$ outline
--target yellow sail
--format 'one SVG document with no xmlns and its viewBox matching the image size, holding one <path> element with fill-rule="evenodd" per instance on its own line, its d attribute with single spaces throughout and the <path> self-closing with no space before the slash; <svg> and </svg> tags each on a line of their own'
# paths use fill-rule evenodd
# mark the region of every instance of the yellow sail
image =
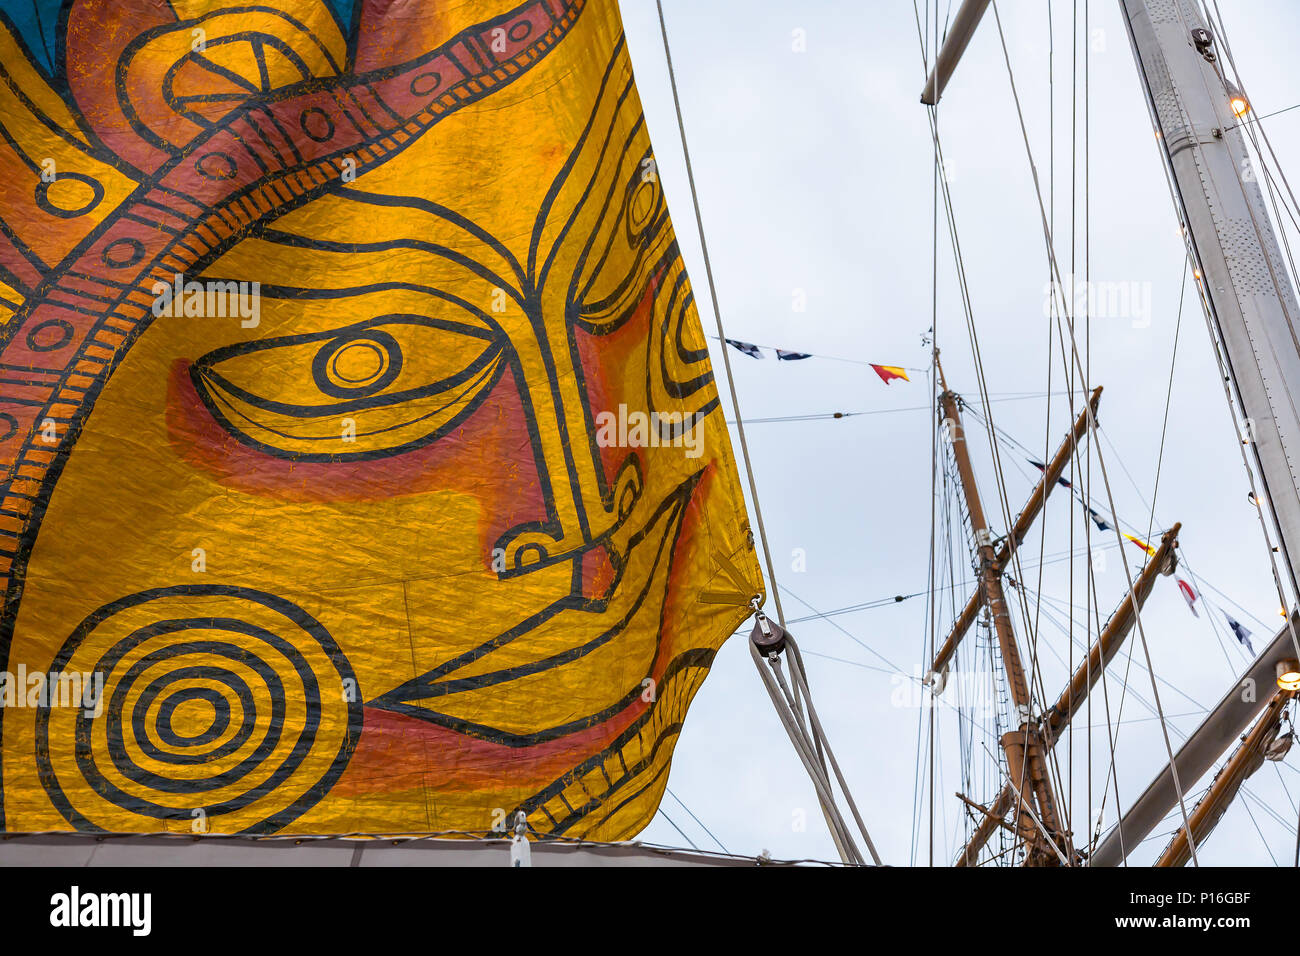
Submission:
<svg viewBox="0 0 1300 956">
<path fill-rule="evenodd" d="M 267 2 L 251 8 L 210 0 L 75 0 L 61 20 L 41 1 L 4 7 L 0 209 L 0 352 L 0 573 L 7 590 L 0 634 L 0 820 L 7 831 L 283 833 L 487 832 L 521 809 L 539 832 L 612 840 L 635 835 L 655 814 L 687 708 L 716 652 L 762 587 L 717 389 L 641 111 L 616 4 L 569 0 Z"/>
</svg>

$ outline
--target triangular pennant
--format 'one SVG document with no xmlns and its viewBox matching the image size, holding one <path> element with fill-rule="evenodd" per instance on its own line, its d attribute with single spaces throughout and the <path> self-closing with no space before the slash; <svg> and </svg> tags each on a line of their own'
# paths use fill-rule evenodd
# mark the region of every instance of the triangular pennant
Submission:
<svg viewBox="0 0 1300 956">
<path fill-rule="evenodd" d="M 1220 609 L 1227 621 L 1236 638 L 1248 651 L 1252 656 L 1256 653 L 1250 640 L 1252 632 L 1230 616 L 1227 612 Z"/>
<path fill-rule="evenodd" d="M 901 379 L 905 381 L 910 381 L 903 367 L 880 365 L 869 363 L 884 383 L 888 384 L 895 379 Z"/>
<path fill-rule="evenodd" d="M 760 359 L 764 357 L 759 347 L 753 344 L 733 339 L 726 339 L 725 341 L 743 353 L 753 358 Z"/>
</svg>

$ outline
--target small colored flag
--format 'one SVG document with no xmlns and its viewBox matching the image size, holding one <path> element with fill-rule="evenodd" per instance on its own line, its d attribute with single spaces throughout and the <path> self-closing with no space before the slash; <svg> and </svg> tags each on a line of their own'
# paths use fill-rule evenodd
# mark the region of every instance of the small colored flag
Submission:
<svg viewBox="0 0 1300 956">
<path fill-rule="evenodd" d="M 1124 537 L 1131 541 L 1133 544 L 1142 550 L 1149 556 L 1154 556 L 1156 553 L 1155 549 L 1139 538 L 1133 535 L 1127 533 L 1123 533 Z"/>
<path fill-rule="evenodd" d="M 1060 485 L 1074 492 L 1076 498 L 1085 508 L 1099 530 L 1104 531 L 1113 530 L 1111 526 L 1088 504 L 1080 493 L 1074 490 L 1072 484 L 1061 476 L 1057 481 Z M 1046 466 L 1042 463 L 1032 459 L 1027 459 L 1031 465 L 1046 473 Z"/>
<path fill-rule="evenodd" d="M 1071 482 L 1063 477 L 1058 477 L 1057 483 L 1063 487 L 1073 490 Z M 1046 466 L 1040 462 L 1030 459 L 1029 462 L 1045 474 L 1046 470 Z"/>
<path fill-rule="evenodd" d="M 872 364 L 871 366 L 876 372 L 884 383 L 888 384 L 895 379 L 901 379 L 905 381 L 910 381 L 905 372 L 904 368 L 900 367 Z"/>
<path fill-rule="evenodd" d="M 1113 530 L 1111 526 L 1099 516 L 1097 512 L 1089 506 L 1087 509 L 1091 518 L 1093 519 L 1099 530 L 1106 531 Z"/>
<path fill-rule="evenodd" d="M 811 357 L 811 353 L 803 353 L 783 350 L 778 348 L 776 352 L 778 360 L 783 361 L 793 361 L 802 360 Z"/>
<path fill-rule="evenodd" d="M 726 339 L 726 342 L 736 348 L 743 353 L 753 358 L 762 359 L 763 355 L 759 347 L 753 344 L 731 339 Z"/>
<path fill-rule="evenodd" d="M 1177 577 L 1176 581 L 1179 589 L 1186 601 L 1189 608 L 1195 617 L 1200 617 L 1195 605 L 1197 599 L 1197 595 L 1193 588 L 1183 579 Z"/>
<path fill-rule="evenodd" d="M 1249 638 L 1252 632 L 1235 620 L 1225 611 L 1222 612 L 1227 620 L 1229 626 L 1240 643 L 1246 647 L 1249 653 L 1253 656 L 1255 652 Z"/>
</svg>

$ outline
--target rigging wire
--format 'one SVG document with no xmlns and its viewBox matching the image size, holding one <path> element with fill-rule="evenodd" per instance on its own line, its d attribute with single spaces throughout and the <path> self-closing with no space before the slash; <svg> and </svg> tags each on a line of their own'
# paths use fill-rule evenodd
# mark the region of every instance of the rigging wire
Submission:
<svg viewBox="0 0 1300 956">
<path fill-rule="evenodd" d="M 803 693 L 811 727 L 805 726 L 798 696 L 793 697 L 793 714 L 787 713 L 773 687 L 772 677 L 762 666 L 756 645 L 749 641 L 751 654 L 797 752 L 810 773 L 834 841 L 844 862 L 864 862 L 837 807 L 823 757 L 829 759 L 843 794 L 875 863 L 881 862 L 813 708 L 797 646 L 788 634 L 785 642 L 794 655 L 788 660 L 795 685 L 795 694 Z M 662 1 L 656 0 L 667 68 L 702 254 L 718 336 L 726 339 L 700 207 Z M 771 550 L 768 540 L 728 350 L 724 343 L 721 350 L 758 529 L 778 621 L 784 630 L 785 618 Z M 752 603 L 759 625 L 765 622 L 759 596 L 755 596 Z M 767 658 L 776 677 L 780 680 L 779 657 L 774 653 Z M 813 745 L 815 760 L 807 745 L 810 740 Z"/>
<path fill-rule="evenodd" d="M 1085 288 L 1091 288 L 1091 125 L 1090 98 L 1091 38 L 1089 0 L 1084 0 L 1084 82 L 1083 103 L 1084 125 L 1084 160 L 1083 233 Z M 1091 817 L 1092 728 L 1091 715 L 1092 701 L 1090 694 L 1087 703 L 1087 760 L 1089 792 L 1089 821 Z M 1085 378 L 1092 381 L 1091 364 L 1091 313 L 1085 315 Z M 1095 568 L 1090 560 L 1086 572 L 1085 601 L 1091 608 L 1096 593 Z M 1090 493 L 1092 478 L 1092 460 L 1093 450 L 1090 442 L 1085 459 L 1084 490 Z M 1092 555 L 1092 528 L 1088 521 L 1089 515 L 1083 515 L 1082 519 L 1085 531 L 1085 546 Z M 1087 660 L 1088 676 L 1091 680 L 1090 656 Z M 1073 729 L 1071 729 L 1070 746 L 1073 747 Z"/>
<path fill-rule="evenodd" d="M 1224 127 L 1224 132 L 1239 128 L 1252 123 L 1257 123 L 1262 120 L 1286 113 L 1296 109 L 1300 109 L 1300 104 L 1296 104 L 1291 106 L 1269 112 L 1264 114 L 1254 115 L 1252 111 L 1247 117 L 1236 123 Z"/>
<path fill-rule="evenodd" d="M 670 788 L 666 787 L 666 791 L 687 813 L 705 832 L 719 847 L 723 853 L 731 853 L 705 824 L 704 824 L 681 798 L 676 795 Z"/>
<path fill-rule="evenodd" d="M 942 186 L 945 215 L 952 248 L 961 303 L 969 341 L 974 359 L 979 390 L 986 412 L 990 416 L 987 382 L 984 376 L 977 329 L 974 322 L 973 309 L 956 222 L 954 206 L 946 177 Z M 1007 526 L 1011 525 L 1010 512 L 1000 460 L 995 443 L 990 440 L 990 449 L 994 458 L 998 500 Z M 944 162 L 935 109 L 931 107 L 929 113 L 931 134 L 939 164 Z M 1031 654 L 1030 673 L 1036 676 L 1036 654 Z M 1029 695 L 1028 705 L 1032 707 L 1033 688 L 1032 683 L 1026 688 Z M 1022 788 L 1025 781 L 1026 766 L 1022 771 Z M 1019 573 L 1019 557 L 1015 556 L 1016 567 Z M 978 548 L 972 545 L 972 554 Z M 1022 607 L 1022 618 L 1026 610 Z"/>
<path fill-rule="evenodd" d="M 1048 221 L 1019 98 L 1015 85 L 1014 74 L 996 0 L 992 0 L 992 7 L 1011 86 L 1012 94 L 1031 170 L 1034 188 L 1043 222 L 1045 242 L 1057 282 L 1056 292 L 1062 296 L 1063 311 L 1069 328 L 1071 345 L 1071 371 L 1077 367 L 1081 375 L 1085 373 L 1078 352 L 1078 343 L 1075 335 L 1074 318 L 1064 298 L 1053 238 L 1048 227 Z M 1185 824 L 1187 820 L 1186 805 L 1167 728 L 1162 723 L 1162 731 L 1172 776 Z M 1134 600 L 1135 620 L 1144 653 L 1150 665 L 1150 652 L 1139 610 Z M 1104 459 L 1098 450 L 1098 460 L 1109 501 L 1111 513 L 1116 513 Z M 1121 549 L 1120 553 L 1131 595 L 1133 591 L 1132 572 L 1125 552 Z M 1189 844 L 1194 865 L 1199 865 L 1194 841 L 1189 832 Z M 1089 427 L 1094 433 L 1096 429 L 1095 417 L 1086 405 Z M 1157 707 L 1161 708 L 1158 691 L 1153 680 L 1152 685 Z M 1087 382 L 1086 377 L 1080 382 L 1086 392 Z"/>
<path fill-rule="evenodd" d="M 970 290 L 967 282 L 962 251 L 958 234 L 953 201 L 947 178 L 942 176 L 942 191 L 946 221 L 953 252 L 961 304 L 974 359 L 981 398 L 987 415 L 993 415 L 989 406 L 989 392 L 984 372 L 977 329 L 975 325 Z M 1026 688 L 1028 695 L 1026 705 L 1032 709 L 1035 690 L 1041 699 L 1043 693 L 1041 672 L 1038 666 L 1038 654 L 1035 635 L 1029 624 L 1029 609 L 1021 597 L 1020 614 L 1028 632 L 1031 650 L 1029 668 L 1031 679 Z M 1011 527 L 1010 507 L 997 444 L 990 439 L 990 450 L 996 466 L 998 500 L 1006 526 Z M 935 169 L 942 168 L 944 162 L 936 109 L 933 105 L 927 113 L 935 156 Z M 1020 574 L 1020 557 L 1015 553 L 1013 561 Z M 920 18 L 914 2 L 914 9 L 920 34 Z"/>
<path fill-rule="evenodd" d="M 1087 365 L 1083 364 L 1079 352 L 1079 344 L 1076 338 L 1074 320 L 1067 306 L 1065 310 L 1065 318 L 1069 326 L 1069 336 L 1072 349 L 1072 362 L 1068 361 L 1065 351 L 1064 333 L 1062 331 L 1062 362 L 1067 365 L 1068 376 L 1073 382 L 1076 370 L 1081 373 L 1086 390 L 1086 382 L 1090 376 L 1090 350 L 1089 346 L 1090 336 L 1089 332 L 1090 316 L 1085 315 L 1084 341 L 1085 345 L 1084 353 L 1087 358 Z M 1180 337 L 1181 321 L 1186 289 L 1186 272 L 1187 266 L 1185 261 L 1184 266 L 1184 280 L 1181 286 L 1178 320 L 1175 330 L 1173 348 L 1170 361 L 1170 380 L 1167 388 L 1166 405 L 1162 426 L 1162 431 L 1159 456 L 1157 467 L 1155 488 L 1152 494 L 1158 494 L 1160 483 L 1160 478 L 1167 433 L 1169 414 L 1171 402 L 1172 380 L 1175 373 L 1178 345 Z M 1087 58 L 1085 54 L 1084 81 L 1084 121 L 1085 151 L 1084 186 L 1084 235 L 1085 241 L 1084 254 L 1085 270 L 1090 272 L 1088 244 L 1089 228 L 1088 222 L 1089 216 L 1089 207 L 1088 200 L 1089 188 L 1088 184 L 1089 170 L 1087 163 L 1088 111 L 1087 103 L 1088 73 Z M 1157 716 L 1161 721 L 1166 751 L 1169 755 L 1171 766 L 1173 762 L 1173 757 L 1168 728 L 1165 723 L 1154 672 L 1150 667 L 1150 652 L 1139 613 L 1137 625 L 1142 641 L 1143 652 L 1148 663 L 1146 668 L 1152 679 L 1152 688 L 1156 700 Z M 1111 509 L 1111 515 L 1115 522 L 1117 529 L 1120 524 L 1116 514 L 1110 482 L 1107 474 L 1105 461 L 1101 460 L 1102 475 Z M 1006 40 L 997 11 L 996 4 L 994 4 L 995 14 L 998 18 L 999 24 L 998 28 L 1002 44 L 1004 57 L 1007 61 L 1008 74 L 1011 76 L 1013 96 L 1015 95 L 1015 83 L 1006 46 Z M 1052 237 L 1053 230 L 1049 227 L 1045 230 L 1050 266 L 1054 274 L 1059 278 L 1053 246 Z M 1116 543 L 1120 548 L 1131 595 L 1133 586 L 1132 573 L 1127 558 L 1127 554 L 1117 532 Z M 1185 796 L 1181 791 L 1181 786 L 1177 778 L 1177 766 L 1172 767 L 1175 780 L 1175 787 L 1179 792 L 1179 811 L 1182 815 L 1185 825 L 1187 818 Z M 1095 599 L 1095 582 L 1093 578 L 1094 570 L 1090 561 L 1088 570 L 1089 580 L 1089 586 L 1085 591 L 1085 595 L 1090 605 Z M 1155 523 L 1155 511 L 1154 504 L 1149 508 L 1145 538 L 1150 539 L 1152 535 Z M 1026 150 L 1029 154 L 1031 171 L 1033 167 L 1033 158 L 1025 131 L 1023 113 L 1020 117 L 1022 134 L 1024 134 Z M 1275 209 L 1277 208 L 1277 200 L 1271 191 L 1274 181 L 1267 167 L 1264 167 Z M 949 203 L 948 210 L 950 231 L 954 226 L 951 217 L 951 209 L 950 198 L 945 192 L 945 200 Z M 1090 430 L 1096 432 L 1098 428 L 1094 416 L 1088 415 Z M 936 140 L 936 154 L 940 156 L 937 140 L 937 130 L 932 119 L 932 134 Z M 1091 529 L 1090 524 L 1084 517 L 1085 536 L 1090 539 Z M 1087 479 L 1081 483 L 1085 490 L 1081 503 L 1087 502 Z M 1084 9 L 1085 34 L 1088 21 L 1088 8 L 1085 0 Z M 1087 469 L 1090 475 L 1092 447 L 1088 453 Z M 1080 466 L 1077 460 L 1072 460 L 1072 465 L 1077 476 Z M 1218 630 L 1211 614 L 1210 621 L 1218 640 Z M 923 55 L 924 60 L 924 31 L 919 30 L 919 14 L 918 16 L 918 33 L 922 35 Z M 1102 457 L 1102 449 L 1094 443 L 1100 460 Z M 1045 562 L 1040 560 L 1039 564 L 1040 582 L 1042 566 Z M 1042 211 L 1042 197 L 1040 191 L 1039 196 L 1040 211 Z M 1017 96 L 1016 101 L 1017 112 L 1020 113 L 1019 101 Z M 1193 841 L 1192 851 L 1194 859 L 1196 854 L 1195 846 Z M 992 450 L 996 461 L 997 455 L 996 446 Z M 1073 248 L 1074 238 L 1072 233 L 1071 243 L 1073 260 Z M 1300 860 L 1300 844 L 1298 844 L 1297 855 Z M 958 263 L 959 273 L 961 268 L 959 254 L 958 253 Z M 932 469 L 932 476 L 938 473 L 938 469 Z M 1132 648 L 1130 648 L 1130 665 L 1132 662 Z M 1035 172 L 1035 188 L 1037 189 L 1037 176 Z M 1072 204 L 1075 191 L 1072 187 Z M 1076 18 L 1075 28 L 1077 33 L 1078 26 Z M 1001 480 L 1001 471 L 999 467 L 999 480 Z M 965 282 L 959 274 L 959 281 Z M 1114 761 L 1112 747 L 1112 767 Z M 1059 293 L 1060 285 L 1058 281 L 1057 288 Z M 969 309 L 968 303 L 962 303 Z M 973 343 L 973 347 L 978 348 L 977 344 Z M 968 324 L 971 319 L 968 313 Z M 1103 680 L 1103 691 L 1106 685 Z M 1070 534 L 1073 536 L 1073 526 Z M 1088 706 L 1091 708 L 1091 699 Z M 1088 750 L 1091 752 L 1091 743 Z M 1075 97 L 1077 103 L 1077 91 Z M 976 359 L 978 365 L 978 355 Z M 1072 221 L 1074 217 L 1072 212 Z"/>
<path fill-rule="evenodd" d="M 692 849 L 699 851 L 699 847 L 691 839 L 672 819 L 660 806 L 656 812 L 663 817 L 684 840 L 690 845 Z"/>
<path fill-rule="evenodd" d="M 798 422 L 829 419 L 840 419 L 873 415 L 913 411 L 928 411 L 932 406 L 909 406 L 905 407 L 846 412 L 811 413 L 761 418 L 752 418 L 744 420 L 745 425 Z M 990 403 L 1035 400 L 1045 397 L 1042 393 L 1026 393 L 990 399 Z M 735 425 L 736 421 L 728 420 L 727 425 Z"/>
<path fill-rule="evenodd" d="M 1126 718 L 1122 717 L 1123 699 L 1121 699 L 1119 712 L 1112 724 L 1116 727 L 1131 723 L 1137 723 L 1149 719 L 1159 719 L 1158 713 L 1153 705 L 1137 691 L 1130 688 L 1126 674 L 1121 686 L 1153 716 L 1152 718 Z M 1169 715 L 1170 720 L 1180 716 L 1190 716 L 1209 713 L 1209 709 L 1169 680 L 1156 675 L 1155 679 L 1185 699 L 1196 708 L 1196 712 L 1179 715 Z M 1289 830 L 1291 825 L 1271 808 L 1259 801 L 1269 816 Z M 1063 633 L 1067 633 L 1066 628 L 1051 612 L 1045 616 L 1053 626 Z M 1175 726 L 1171 729 L 1180 740 L 1185 741 L 1189 736 Z M 1043 594 L 1043 600 L 1050 604 L 1059 604 L 1060 602 Z M 1247 812 L 1258 832 L 1259 827 L 1248 807 Z M 1242 792 L 1247 793 L 1257 800 L 1259 799 L 1243 785 Z M 1112 743 L 1112 761 L 1114 757 L 1113 749 L 1118 740 L 1118 731 Z M 1294 804 L 1283 780 L 1282 784 L 1289 800 Z M 1140 671 L 1146 670 L 1140 662 L 1135 662 Z M 1102 811 L 1104 811 L 1106 801 L 1103 799 Z M 1057 653 L 1058 661 L 1061 657 Z"/>
<path fill-rule="evenodd" d="M 913 804 L 911 862 L 915 865 L 919 835 L 919 818 L 918 805 L 920 794 L 922 730 L 929 716 L 927 766 L 929 773 L 927 792 L 928 800 L 928 865 L 934 866 L 935 754 L 935 716 L 932 707 L 923 707 L 918 714 L 916 753 L 913 786 Z M 930 521 L 927 564 L 927 583 L 925 609 L 925 620 L 929 622 L 921 648 L 923 657 L 932 652 L 935 644 L 937 623 L 936 560 L 936 490 L 939 478 L 937 434 L 932 427 L 930 463 Z M 932 164 L 931 319 L 928 344 L 934 349 L 938 330 L 938 181 L 939 171 L 937 161 Z M 921 48 L 922 74 L 929 74 L 928 42 L 915 0 L 913 6 Z M 931 372 L 926 377 L 930 401 L 928 408 L 932 422 L 937 418 L 936 398 Z M 938 46 L 938 19 L 936 6 L 935 41 Z M 926 0 L 926 24 L 929 24 L 929 0 Z M 925 665 L 923 661 L 919 670 L 923 670 Z"/>
<path fill-rule="evenodd" d="M 1148 501 L 1105 431 L 1101 429 L 1101 437 L 1111 449 L 1112 454 L 1137 494 L 1139 499 L 1150 515 L 1149 521 L 1154 522 L 1155 516 L 1154 502 L 1159 488 L 1160 463 L 1163 459 L 1164 431 L 1162 430 L 1161 452 L 1158 460 L 1156 477 L 1152 500 Z M 1206 614 L 1208 622 L 1232 675 L 1236 675 L 1236 670 L 1229 656 L 1216 621 L 1213 614 Z M 1252 620 L 1265 629 L 1271 628 L 1249 611 L 1235 602 L 1223 592 L 1208 582 L 1204 582 L 1207 587 L 1221 597 L 1233 604 L 1239 614 Z M 1179 321 L 1175 328 L 1174 343 L 1170 361 L 1171 388 L 1179 338 L 1178 328 L 1181 323 L 1182 301 L 1180 297 Z M 1202 585 L 1187 559 L 1183 548 L 1179 547 L 1178 552 L 1184 566 L 1199 591 Z M 1292 798 L 1289 788 L 1281 774 L 1281 765 L 1275 763 L 1274 768 L 1288 801 L 1295 807 L 1297 802 Z M 1254 800 L 1267 808 L 1266 812 L 1289 830 L 1291 826 L 1263 803 L 1260 798 L 1248 790 L 1242 789 Z M 1180 689 L 1165 679 L 1155 678 L 1184 697 L 1197 706 L 1202 706 Z M 1124 684 L 1126 692 L 1131 692 L 1150 711 L 1152 706 L 1135 691 L 1129 691 L 1126 678 Z M 1246 811 L 1258 833 L 1259 825 L 1249 807 L 1245 807 Z M 1171 394 L 1167 393 L 1165 415 L 1166 427 L 1171 401 Z M 1023 448 L 1011 435 L 1003 432 L 1003 437 L 1010 442 Z M 1042 594 L 1042 600 L 1057 603 L 1061 603 Z M 1146 540 L 1150 540 L 1152 535 L 1151 527 L 1147 527 Z M 1186 266 L 1184 266 L 1183 287 L 1184 293 L 1186 286 Z M 1205 597 L 1205 600 L 1207 607 L 1215 606 Z M 1185 739 L 1185 735 L 1174 729 L 1180 738 Z M 1242 654 L 1246 653 L 1238 645 L 1234 644 Z M 1126 723 L 1121 716 L 1117 723 Z M 1272 857 L 1271 847 L 1265 847 Z M 1064 630 L 1059 623 L 1055 623 L 1058 628 Z M 1140 664 L 1138 669 L 1145 670 Z M 1123 704 L 1121 699 L 1121 714 Z"/>
<path fill-rule="evenodd" d="M 805 600 L 792 592 L 788 586 L 782 585 L 782 589 L 787 594 L 814 612 L 810 619 L 824 619 L 828 623 L 893 669 L 893 673 L 902 673 L 900 669 L 891 661 L 843 628 L 837 622 L 829 620 L 829 615 L 820 612 Z M 897 598 L 891 599 L 897 604 Z M 787 623 L 795 623 L 791 621 Z"/>
<path fill-rule="evenodd" d="M 710 258 L 693 170 L 663 8 L 662 0 L 655 0 L 659 19 L 671 89 L 681 138 L 684 162 L 696 220 L 711 302 L 719 338 L 726 339 Z M 774 566 L 768 542 L 743 420 L 735 387 L 729 352 L 724 346 L 721 350 L 733 408 L 736 414 L 736 425 L 747 475 L 749 488 L 768 572 L 768 578 L 772 583 L 772 594 L 779 622 L 784 620 Z"/>
</svg>

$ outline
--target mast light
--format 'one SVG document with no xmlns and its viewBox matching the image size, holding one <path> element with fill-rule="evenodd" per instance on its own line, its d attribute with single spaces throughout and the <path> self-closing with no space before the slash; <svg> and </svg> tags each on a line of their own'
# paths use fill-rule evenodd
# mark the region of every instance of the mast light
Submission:
<svg viewBox="0 0 1300 956">
<path fill-rule="evenodd" d="M 1230 107 L 1234 115 L 1240 118 L 1245 116 L 1251 109 L 1251 105 L 1248 99 L 1241 89 L 1229 80 L 1226 85 Z"/>
<path fill-rule="evenodd" d="M 1284 659 L 1276 664 L 1277 686 L 1283 690 L 1293 691 L 1300 690 L 1300 662 L 1294 659 Z"/>
</svg>

